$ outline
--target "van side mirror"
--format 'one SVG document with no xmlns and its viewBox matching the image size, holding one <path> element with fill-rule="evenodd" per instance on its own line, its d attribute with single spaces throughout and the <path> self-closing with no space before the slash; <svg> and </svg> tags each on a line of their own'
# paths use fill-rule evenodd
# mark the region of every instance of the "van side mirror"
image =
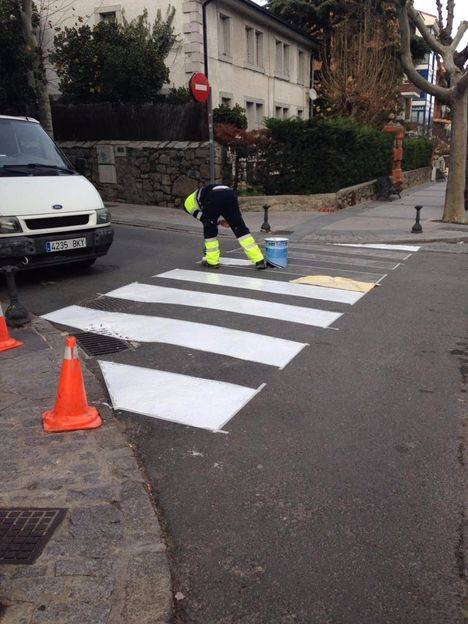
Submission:
<svg viewBox="0 0 468 624">
<path fill-rule="evenodd" d="M 77 172 L 83 176 L 86 172 L 87 166 L 86 159 L 84 158 L 76 158 L 74 163 L 74 167 Z"/>
</svg>

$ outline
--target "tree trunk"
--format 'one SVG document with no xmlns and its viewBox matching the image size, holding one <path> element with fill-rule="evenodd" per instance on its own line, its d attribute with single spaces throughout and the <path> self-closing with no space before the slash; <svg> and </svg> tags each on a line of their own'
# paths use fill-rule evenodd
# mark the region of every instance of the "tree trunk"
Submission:
<svg viewBox="0 0 468 624">
<path fill-rule="evenodd" d="M 41 124 L 48 134 L 53 138 L 53 127 L 50 100 L 47 90 L 42 59 L 42 52 L 32 23 L 33 15 L 32 0 L 23 0 L 20 4 L 23 37 L 27 48 L 32 51 L 32 71 L 28 71 L 28 83 L 34 90 L 36 95 L 38 107 L 39 117 Z"/>
<path fill-rule="evenodd" d="M 450 165 L 445 202 L 444 211 L 442 221 L 454 223 L 465 223 L 465 191 L 467 152 L 468 112 L 468 91 L 465 92 L 455 97 L 451 106 L 452 118 L 450 160 Z"/>
</svg>

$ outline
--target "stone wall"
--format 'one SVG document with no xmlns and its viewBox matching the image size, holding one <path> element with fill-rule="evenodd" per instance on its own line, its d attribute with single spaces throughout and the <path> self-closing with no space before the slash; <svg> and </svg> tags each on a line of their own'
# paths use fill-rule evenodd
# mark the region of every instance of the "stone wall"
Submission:
<svg viewBox="0 0 468 624">
<path fill-rule="evenodd" d="M 367 201 L 377 199 L 377 180 L 373 180 L 342 189 L 335 193 L 307 195 L 259 196 L 242 196 L 240 202 L 243 210 L 250 211 L 257 211 L 262 209 L 266 203 L 273 211 L 313 211 L 332 212 Z M 402 173 L 404 189 L 430 182 L 431 178 L 431 166 Z"/>
<path fill-rule="evenodd" d="M 76 167 L 78 159 L 83 159 L 85 166 L 85 174 L 98 189 L 104 200 L 109 202 L 116 201 L 141 204 L 153 204 L 170 207 L 179 207 L 186 196 L 197 188 L 200 183 L 208 183 L 210 174 L 209 155 L 209 143 L 167 142 L 93 141 L 83 142 L 60 142 L 61 148 Z M 222 180 L 222 149 L 216 145 L 216 180 Z"/>
</svg>

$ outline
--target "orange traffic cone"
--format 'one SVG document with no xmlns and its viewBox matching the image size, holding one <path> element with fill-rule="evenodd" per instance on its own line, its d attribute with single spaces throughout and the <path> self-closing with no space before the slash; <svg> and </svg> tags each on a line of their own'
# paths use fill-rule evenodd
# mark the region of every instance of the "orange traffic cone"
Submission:
<svg viewBox="0 0 468 624">
<path fill-rule="evenodd" d="M 46 432 L 61 432 L 96 428 L 102 425 L 102 421 L 96 408 L 89 406 L 87 402 L 86 390 L 85 390 L 81 366 L 77 351 L 76 337 L 67 337 L 64 358 L 62 366 L 56 402 L 53 410 L 48 411 L 43 414 L 43 427 Z"/>
<path fill-rule="evenodd" d="M 23 343 L 17 340 L 10 337 L 7 325 L 3 313 L 1 303 L 0 306 L 0 352 L 6 350 L 15 348 L 23 345 Z"/>
</svg>

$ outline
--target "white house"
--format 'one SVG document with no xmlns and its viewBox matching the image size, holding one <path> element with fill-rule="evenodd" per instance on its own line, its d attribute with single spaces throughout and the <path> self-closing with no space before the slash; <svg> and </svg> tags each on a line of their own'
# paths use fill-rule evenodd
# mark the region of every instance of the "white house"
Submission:
<svg viewBox="0 0 468 624">
<path fill-rule="evenodd" d="M 172 4 L 176 10 L 174 25 L 180 40 L 167 59 L 170 70 L 170 86 L 187 86 L 192 73 L 207 69 L 212 87 L 214 107 L 222 103 L 233 105 L 238 103 L 246 109 L 250 128 L 261 127 L 264 117 L 275 116 L 281 118 L 296 116 L 305 118 L 309 116 L 312 57 L 317 45 L 309 36 L 297 30 L 250 0 L 208 0 L 203 3 L 199 0 L 173 0 Z M 85 23 L 94 24 L 101 20 L 121 20 L 123 15 L 129 20 L 141 14 L 146 7 L 150 21 L 154 20 L 159 9 L 164 15 L 170 4 L 167 0 L 123 0 L 118 4 L 107 4 L 105 0 L 80 0 L 67 4 L 63 10 L 55 10 L 52 2 L 48 20 L 52 26 L 45 33 L 44 46 L 51 48 L 55 28 L 73 25 L 79 17 Z M 51 94 L 58 94 L 58 88 L 56 76 L 50 71 Z"/>
</svg>

